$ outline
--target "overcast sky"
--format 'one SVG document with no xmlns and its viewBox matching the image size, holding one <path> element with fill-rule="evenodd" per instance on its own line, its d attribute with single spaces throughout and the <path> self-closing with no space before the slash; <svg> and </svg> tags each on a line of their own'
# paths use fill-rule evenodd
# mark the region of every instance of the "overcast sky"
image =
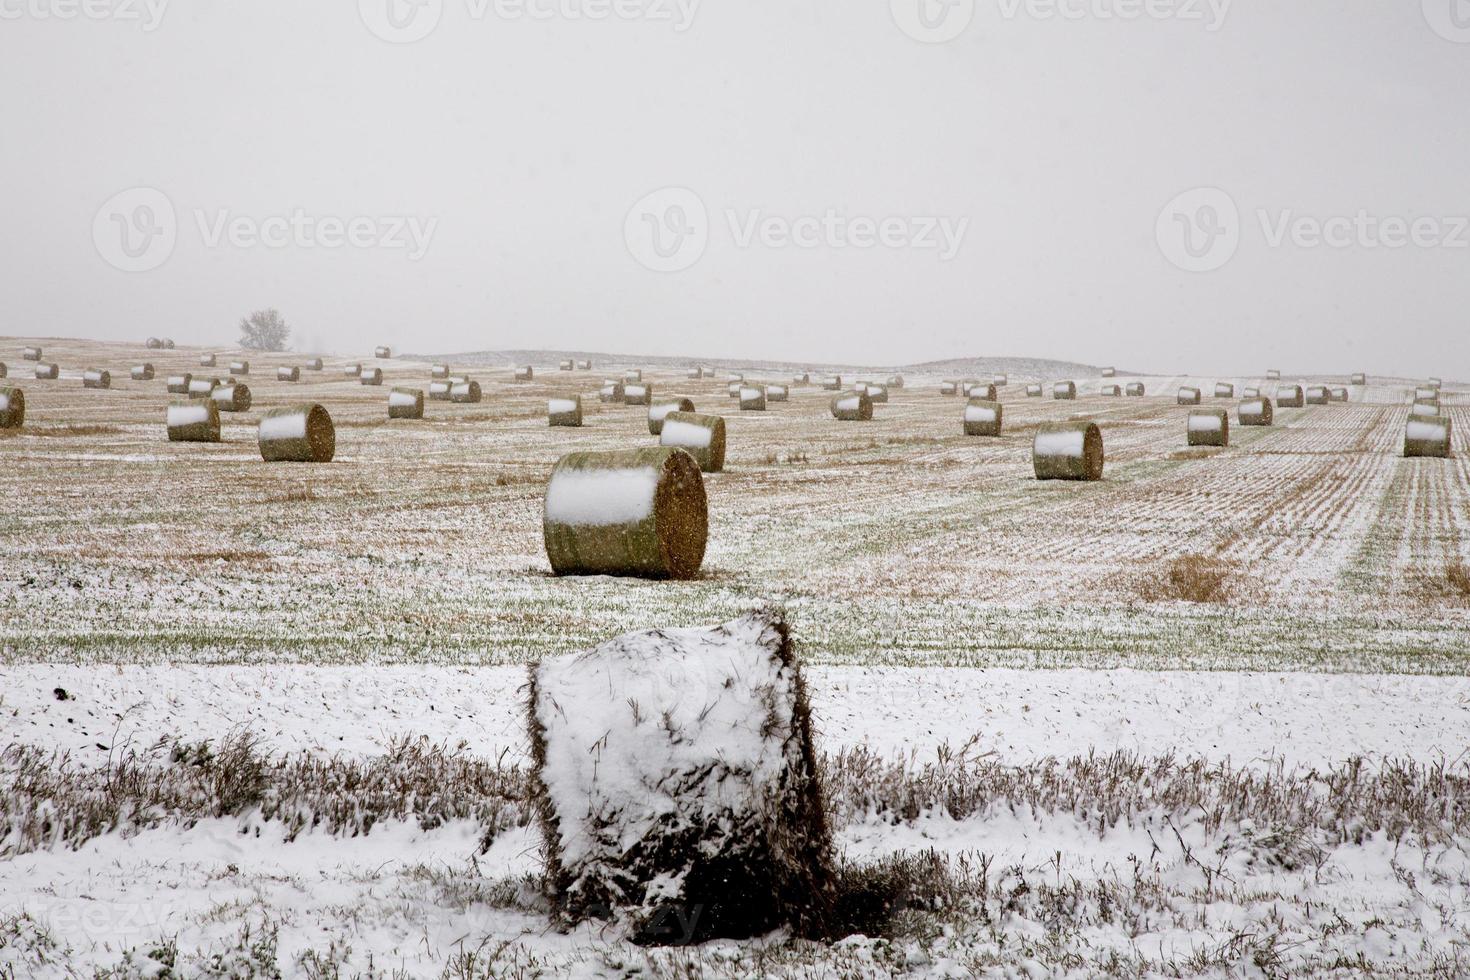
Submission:
<svg viewBox="0 0 1470 980">
<path fill-rule="evenodd" d="M 890 363 L 969 355 L 1041 355 L 1162 372 L 1353 371 L 1470 377 L 1470 1 L 1249 0 L 811 0 L 259 0 L 230 4 L 110 0 L 0 0 L 0 252 L 5 284 L 0 332 L 228 344 L 243 313 L 273 305 L 293 324 L 298 347 L 355 353 L 381 342 L 416 351 L 525 347 Z"/>
</svg>

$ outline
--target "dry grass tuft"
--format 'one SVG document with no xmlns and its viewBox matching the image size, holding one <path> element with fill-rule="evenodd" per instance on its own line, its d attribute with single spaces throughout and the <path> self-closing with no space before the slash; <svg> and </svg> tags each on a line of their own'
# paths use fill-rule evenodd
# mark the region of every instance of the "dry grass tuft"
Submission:
<svg viewBox="0 0 1470 980">
<path fill-rule="evenodd" d="M 1456 560 L 1447 565 L 1445 569 L 1445 581 L 1451 593 L 1463 601 L 1470 602 L 1470 570 L 1462 561 Z"/>
<path fill-rule="evenodd" d="M 311 485 L 309 483 L 267 495 L 264 499 L 264 503 L 286 503 L 311 502 L 319 499 Z"/>
<path fill-rule="evenodd" d="M 1154 602 L 1177 601 L 1200 603 L 1224 603 L 1230 599 L 1233 591 L 1232 580 L 1234 569 L 1231 564 L 1220 559 L 1198 554 L 1189 554 L 1171 560 L 1160 578 L 1147 578 L 1140 583 L 1139 594 L 1145 601 Z"/>
</svg>

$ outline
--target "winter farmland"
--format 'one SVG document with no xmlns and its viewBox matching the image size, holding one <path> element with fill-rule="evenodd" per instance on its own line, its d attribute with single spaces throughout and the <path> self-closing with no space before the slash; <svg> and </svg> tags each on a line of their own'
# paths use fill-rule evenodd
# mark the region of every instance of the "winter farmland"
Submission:
<svg viewBox="0 0 1470 980">
<path fill-rule="evenodd" d="M 1276 409 L 1273 426 L 1236 426 L 1239 393 L 1279 387 L 1265 377 L 1111 375 L 1093 367 L 992 360 L 885 370 L 837 365 L 719 364 L 691 379 L 693 361 L 592 355 L 592 370 L 558 371 L 561 353 L 352 359 L 382 371 L 381 385 L 292 354 L 249 356 L 250 409 L 221 413 L 219 442 L 168 441 L 166 380 L 225 376 L 242 352 L 171 349 L 38 338 L 5 338 L 6 384 L 25 390 L 25 424 L 1 431 L 0 585 L 0 976 L 242 976 L 891 975 L 1377 972 L 1453 976 L 1470 970 L 1470 684 L 1470 468 L 1466 448 L 1470 396 L 1446 385 L 1441 410 L 1453 421 L 1451 458 L 1403 458 L 1418 379 L 1367 378 L 1342 401 Z M 544 887 L 527 739 L 526 665 L 652 628 L 713 626 L 769 604 L 782 608 L 810 691 L 814 745 L 836 852 L 845 934 L 814 942 L 782 932 L 675 948 L 635 945 L 607 926 L 561 923 Z M 654 405 L 683 396 L 727 425 L 725 469 L 707 475 L 709 542 L 698 577 L 680 582 L 551 575 L 541 528 L 551 467 L 567 453 L 652 447 L 647 408 L 598 398 L 636 368 Z M 263 463 L 255 430 L 268 410 L 317 402 L 336 423 L 332 463 Z M 1106 445 L 1099 482 L 1035 480 L 1031 444 L 1040 425 L 1094 419 Z M 1000 374 L 1001 435 L 964 435 L 965 397 L 941 394 L 942 384 Z M 427 400 L 422 418 L 388 418 L 394 388 L 429 389 L 435 362 L 479 384 L 480 400 Z M 1231 415 L 1228 447 L 1189 446 L 1185 385 Z M 869 422 L 836 420 L 822 377 L 886 389 Z M 732 370 L 743 382 L 789 385 L 789 399 L 744 412 L 729 390 Z M 581 426 L 548 426 L 548 402 L 580 394 Z M 59 377 L 36 379 L 19 351 L 34 345 Z M 1348 378 L 1287 375 L 1306 391 Z M 109 387 L 83 386 L 87 369 L 110 371 Z M 1075 382 L 1076 399 L 1051 398 L 1057 380 Z M 1142 382 L 1144 397 L 1101 394 Z"/>
</svg>

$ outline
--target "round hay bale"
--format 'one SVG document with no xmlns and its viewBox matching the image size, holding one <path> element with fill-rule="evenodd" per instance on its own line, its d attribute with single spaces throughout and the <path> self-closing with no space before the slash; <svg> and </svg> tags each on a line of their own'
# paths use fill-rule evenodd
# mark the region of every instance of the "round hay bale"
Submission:
<svg viewBox="0 0 1470 980">
<path fill-rule="evenodd" d="M 249 411 L 253 402 L 253 397 L 250 389 L 246 383 L 232 381 L 216 387 L 210 395 L 210 400 L 215 403 L 219 411 L 235 413 Z"/>
<path fill-rule="evenodd" d="M 673 412 L 686 413 L 693 413 L 697 411 L 692 400 L 686 397 L 673 400 L 665 400 L 650 404 L 648 412 L 648 429 L 650 434 L 656 436 L 661 434 L 666 417 Z"/>
<path fill-rule="evenodd" d="M 392 387 L 388 399 L 388 419 L 400 419 L 419 420 L 424 418 L 424 392 L 419 389 L 404 387 Z"/>
<path fill-rule="evenodd" d="M 28 346 L 23 348 L 22 353 L 23 360 L 38 362 L 42 359 L 42 348 L 35 346 Z"/>
<path fill-rule="evenodd" d="M 793 386 L 803 386 L 810 383 L 810 374 L 806 372 L 804 372 L 793 375 L 791 382 Z"/>
<path fill-rule="evenodd" d="M 1242 396 L 1243 399 L 1254 399 L 1262 397 L 1260 389 L 1257 387 L 1252 387 L 1248 386 L 1243 389 Z"/>
<path fill-rule="evenodd" d="M 431 366 L 431 379 L 446 379 L 450 376 L 451 370 L 450 365 L 446 364 L 435 364 Z"/>
<path fill-rule="evenodd" d="M 37 380 L 54 380 L 59 379 L 59 365 L 53 362 L 51 363 L 38 363 L 35 368 L 34 373 Z"/>
<path fill-rule="evenodd" d="M 175 343 L 173 339 L 169 338 L 166 338 L 162 341 L 164 349 L 171 350 L 175 349 Z"/>
<path fill-rule="evenodd" d="M 1125 391 L 1127 396 L 1134 397 L 1144 397 L 1146 394 L 1146 385 L 1140 381 L 1126 384 Z"/>
<path fill-rule="evenodd" d="M 1345 402 L 1349 401 L 1349 395 L 1347 387 L 1337 386 L 1329 388 L 1329 400 L 1333 402 Z"/>
<path fill-rule="evenodd" d="M 482 401 L 482 391 L 478 381 L 466 380 L 460 383 L 452 385 L 450 391 L 450 402 L 465 404 L 476 404 Z"/>
<path fill-rule="evenodd" d="M 200 355 L 199 362 L 199 366 L 204 367 L 215 367 L 217 363 L 217 355 L 211 353 Z"/>
<path fill-rule="evenodd" d="M 8 367 L 4 362 L 0 362 L 0 380 L 8 376 Z"/>
<path fill-rule="evenodd" d="M 1026 388 L 1026 396 L 1029 398 L 1042 398 L 1044 393 L 1042 384 L 1037 383 L 1032 384 L 1028 384 Z"/>
<path fill-rule="evenodd" d="M 623 385 L 623 403 L 631 406 L 647 406 L 651 404 L 653 388 L 651 384 L 640 383 Z"/>
<path fill-rule="evenodd" d="M 785 402 L 789 400 L 789 388 L 785 385 L 766 385 L 766 396 L 768 402 Z"/>
<path fill-rule="evenodd" d="M 1444 458 L 1450 456 L 1452 427 L 1450 417 L 1445 416 L 1437 417 L 1411 417 L 1406 424 L 1404 450 L 1404 457 L 1421 457 Z"/>
<path fill-rule="evenodd" d="M 83 387 L 91 389 L 108 389 L 111 385 L 111 376 L 109 371 L 101 369 L 86 369 L 83 373 Z"/>
<path fill-rule="evenodd" d="M 843 386 L 841 375 L 831 375 L 825 377 L 822 382 L 822 389 L 832 391 L 840 391 Z"/>
<path fill-rule="evenodd" d="M 232 376 L 248 376 L 250 373 L 250 366 L 249 361 L 234 361 L 229 364 L 229 374 Z"/>
<path fill-rule="evenodd" d="M 583 423 L 582 407 L 580 394 L 574 393 L 551 397 L 548 401 L 548 423 L 550 427 L 581 427 Z"/>
<path fill-rule="evenodd" d="M 1267 371 L 1267 380 L 1272 381 L 1277 381 L 1281 380 L 1281 371 L 1277 369 L 1272 369 Z"/>
<path fill-rule="evenodd" d="M 0 387 L 0 429 L 10 429 L 19 428 L 24 424 L 25 406 L 25 399 L 23 390 L 16 387 Z"/>
<path fill-rule="evenodd" d="M 623 379 L 624 383 L 635 383 L 642 382 L 643 378 L 643 374 L 642 369 L 630 369 L 624 372 Z"/>
<path fill-rule="evenodd" d="M 727 396 L 733 399 L 739 400 L 743 382 L 739 381 L 730 381 L 727 385 Z"/>
<path fill-rule="evenodd" d="M 1367 386 L 1367 376 L 1363 373 L 1356 373 L 1351 376 L 1350 384 L 1354 386 Z"/>
<path fill-rule="evenodd" d="M 1083 420 L 1044 423 L 1038 428 L 1033 441 L 1033 463 L 1036 479 L 1041 480 L 1067 480 L 1094 481 L 1102 479 L 1104 464 L 1104 448 L 1100 430 L 1094 421 Z"/>
<path fill-rule="evenodd" d="M 519 382 L 531 382 L 534 378 L 534 369 L 530 366 L 523 366 L 515 369 L 514 374 L 514 381 Z"/>
<path fill-rule="evenodd" d="M 591 360 L 584 359 L 577 361 L 577 370 L 586 371 L 590 371 L 593 365 Z"/>
<path fill-rule="evenodd" d="M 1190 411 L 1187 421 L 1187 445 L 1192 447 L 1199 446 L 1228 447 L 1229 443 L 1229 415 L 1227 410 L 1222 408 L 1199 408 Z"/>
<path fill-rule="evenodd" d="M 939 391 L 942 396 L 955 396 L 959 391 L 959 384 L 955 381 L 945 381 L 940 383 Z"/>
<path fill-rule="evenodd" d="M 189 394 L 190 386 L 192 382 L 192 375 L 186 372 L 185 374 L 169 376 L 166 380 L 166 389 L 169 394 Z"/>
<path fill-rule="evenodd" d="M 309 371 L 316 371 L 318 372 L 323 370 L 323 363 L 322 359 L 318 357 L 309 360 L 305 362 L 305 369 Z"/>
<path fill-rule="evenodd" d="M 1119 385 L 1114 384 L 1101 386 L 1100 394 L 1109 397 L 1121 397 L 1123 390 Z"/>
<path fill-rule="evenodd" d="M 599 401 L 603 403 L 623 403 L 625 395 L 624 385 L 621 381 L 605 379 L 599 391 Z"/>
<path fill-rule="evenodd" d="M 1000 436 L 1002 432 L 1003 414 L 1002 404 L 994 400 L 972 399 L 965 407 L 963 419 L 963 431 L 966 436 L 985 437 Z"/>
<path fill-rule="evenodd" d="M 267 462 L 279 461 L 325 463 L 330 462 L 335 456 L 335 428 L 329 413 L 318 403 L 272 409 L 262 418 L 258 430 L 258 443 L 263 460 Z"/>
<path fill-rule="evenodd" d="M 194 377 L 189 382 L 186 393 L 192 398 L 207 399 L 220 384 L 219 379 L 211 377 Z"/>
<path fill-rule="evenodd" d="M 359 384 L 366 386 L 381 386 L 383 381 L 383 374 L 381 368 L 375 366 L 363 368 L 359 376 Z"/>
<path fill-rule="evenodd" d="M 886 404 L 889 400 L 889 392 L 886 386 L 875 384 L 867 384 L 864 390 L 873 404 Z"/>
<path fill-rule="evenodd" d="M 589 574 L 688 579 L 697 575 L 706 549 L 708 525 L 707 501 L 699 465 L 687 451 L 662 446 L 611 452 L 575 452 L 562 457 L 553 470 L 545 494 L 543 527 L 545 547 L 554 575 Z"/>
<path fill-rule="evenodd" d="M 999 373 L 992 376 L 992 383 L 998 387 L 1004 387 L 1008 385 L 1008 375 L 1004 373 Z"/>
<path fill-rule="evenodd" d="M 745 411 L 767 411 L 767 391 L 764 385 L 742 385 L 740 392 L 740 410 Z"/>
<path fill-rule="evenodd" d="M 691 380 L 701 380 L 704 376 L 704 370 L 702 366 L 696 366 L 688 369 L 686 373 L 687 378 Z"/>
<path fill-rule="evenodd" d="M 893 374 L 887 380 L 884 386 L 890 389 L 902 389 L 904 386 L 904 377 L 900 374 Z"/>
<path fill-rule="evenodd" d="M 148 337 L 144 346 L 149 350 L 162 349 L 162 343 L 157 337 Z"/>
<path fill-rule="evenodd" d="M 150 363 L 145 362 L 132 368 L 130 374 L 132 380 L 139 381 L 153 380 L 155 377 L 155 371 L 154 366 Z"/>
<path fill-rule="evenodd" d="M 574 369 L 574 360 L 562 360 L 559 362 L 558 369 L 565 372 L 572 372 Z"/>
<path fill-rule="evenodd" d="M 446 380 L 432 381 L 428 389 L 428 399 L 435 401 L 449 401 L 451 398 L 452 385 Z"/>
<path fill-rule="evenodd" d="M 1443 387 L 1443 382 L 1441 378 L 1433 377 L 1427 380 L 1430 385 L 1438 389 Z"/>
<path fill-rule="evenodd" d="M 354 362 L 344 365 L 342 372 L 344 377 L 351 378 L 356 378 L 360 376 L 362 372 L 362 364 Z"/>
<path fill-rule="evenodd" d="M 1180 405 L 1197 405 L 1201 404 L 1202 398 L 1202 394 L 1199 388 L 1190 386 L 1183 386 L 1178 390 L 1176 403 Z"/>
<path fill-rule="evenodd" d="M 1219 382 L 1215 385 L 1214 397 L 1218 399 L 1235 399 L 1235 387 L 1233 383 Z"/>
<path fill-rule="evenodd" d="M 375 348 L 374 355 L 376 359 L 391 359 L 392 355 L 391 347 L 385 346 L 380 346 Z"/>
<path fill-rule="evenodd" d="M 1277 407 L 1284 408 L 1301 408 L 1305 406 L 1305 397 L 1302 387 L 1298 385 L 1278 386 L 1276 401 Z"/>
<path fill-rule="evenodd" d="M 997 387 L 994 383 L 971 382 L 966 384 L 963 394 L 969 400 L 999 401 Z"/>
<path fill-rule="evenodd" d="M 839 394 L 832 399 L 830 409 L 834 418 L 840 421 L 870 421 L 873 417 L 873 404 L 866 391 L 862 390 Z"/>
<path fill-rule="evenodd" d="M 1069 381 L 1061 381 L 1053 384 L 1052 392 L 1054 400 L 1075 400 L 1077 396 L 1077 391 L 1075 382 Z"/>
<path fill-rule="evenodd" d="M 1305 399 L 1307 404 L 1312 405 L 1325 405 L 1329 403 L 1330 399 L 1330 391 L 1324 386 L 1310 386 L 1306 392 Z"/>
<path fill-rule="evenodd" d="M 1274 419 L 1274 411 L 1272 402 L 1269 398 L 1259 397 L 1251 397 L 1242 401 L 1238 407 L 1238 421 L 1243 426 L 1268 427 L 1273 425 Z"/>
<path fill-rule="evenodd" d="M 668 448 L 677 448 L 688 452 L 695 460 L 702 472 L 711 473 L 723 471 L 726 452 L 726 427 L 724 417 L 679 411 L 665 414 L 660 433 L 660 446 Z"/>
<path fill-rule="evenodd" d="M 1440 393 L 1440 389 L 1436 386 L 1421 386 L 1416 388 L 1414 396 L 1416 400 L 1438 400 Z"/>
<path fill-rule="evenodd" d="M 732 371 L 727 374 L 727 380 L 739 384 L 743 383 L 745 380 L 745 375 L 741 372 L 736 372 Z"/>
<path fill-rule="evenodd" d="M 221 441 L 221 425 L 218 405 L 212 399 L 200 400 L 178 400 L 169 405 L 166 412 L 166 427 L 168 440 L 172 442 L 196 442 L 217 443 Z"/>
<path fill-rule="evenodd" d="M 1102 370 L 1102 378 L 1111 378 L 1116 377 L 1116 369 L 1113 367 L 1107 367 Z"/>
<path fill-rule="evenodd" d="M 295 366 L 281 366 L 277 368 L 277 380 L 280 382 L 295 383 L 300 381 L 300 369 Z"/>
<path fill-rule="evenodd" d="M 1410 415 L 1422 417 L 1437 417 L 1444 414 L 1441 404 L 1438 400 L 1416 399 L 1411 406 Z"/>
</svg>

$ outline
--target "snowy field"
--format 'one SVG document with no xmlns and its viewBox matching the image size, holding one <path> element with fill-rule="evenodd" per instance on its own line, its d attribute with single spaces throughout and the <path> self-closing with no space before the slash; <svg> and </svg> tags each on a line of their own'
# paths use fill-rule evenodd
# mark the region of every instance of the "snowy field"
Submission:
<svg viewBox="0 0 1470 980">
<path fill-rule="evenodd" d="M 386 421 L 389 386 L 428 387 L 428 361 L 386 361 L 382 389 L 343 379 L 340 359 L 290 385 L 274 369 L 305 358 L 252 355 L 253 410 L 226 418 L 222 445 L 168 444 L 163 433 L 166 374 L 227 372 L 197 367 L 198 352 L 16 338 L 0 356 L 27 397 L 26 429 L 0 433 L 0 555 L 0 976 L 577 976 L 1362 975 L 1470 974 L 1470 474 L 1466 396 L 1450 394 L 1455 459 L 1400 458 L 1413 382 L 1374 378 L 1346 404 L 1280 410 L 1273 429 L 1233 429 L 1230 449 L 1188 450 L 1175 388 L 1224 382 L 1275 389 L 1261 378 L 1147 377 L 1148 398 L 1099 397 L 1100 377 L 1077 376 L 1078 401 L 1026 399 L 1020 373 L 1002 390 L 1004 437 L 964 438 L 961 399 L 938 394 L 942 372 L 909 375 L 871 423 L 836 423 L 813 385 L 763 413 L 739 413 L 721 378 L 691 382 L 669 368 L 646 373 L 657 395 L 685 394 L 730 421 L 728 472 L 707 477 L 712 525 L 704 575 L 684 584 L 552 578 L 540 543 L 541 496 L 551 464 L 565 451 L 651 444 L 640 409 L 596 404 L 595 387 L 632 363 L 567 374 L 538 361 L 534 382 L 514 383 L 510 364 L 469 369 L 486 391 L 481 405 L 428 404 L 425 422 Z M 645 627 L 718 623 L 766 601 L 786 607 L 811 688 L 816 738 L 845 875 L 902 878 L 896 913 L 878 927 L 827 947 L 780 936 L 680 950 L 641 950 L 605 930 L 557 931 L 536 881 L 541 847 L 526 802 L 525 663 Z M 337 461 L 324 467 L 261 464 L 252 426 L 268 408 L 311 399 L 337 420 Z M 1101 484 L 1040 484 L 1030 478 L 1030 438 L 1041 421 L 1098 418 L 1109 458 Z M 546 398 L 580 390 L 588 425 L 549 430 Z M 18 348 L 36 341 L 62 366 L 60 381 L 32 380 Z M 87 367 L 111 369 L 113 391 L 82 390 Z M 147 359 L 158 380 L 130 382 L 127 368 Z"/>
</svg>

